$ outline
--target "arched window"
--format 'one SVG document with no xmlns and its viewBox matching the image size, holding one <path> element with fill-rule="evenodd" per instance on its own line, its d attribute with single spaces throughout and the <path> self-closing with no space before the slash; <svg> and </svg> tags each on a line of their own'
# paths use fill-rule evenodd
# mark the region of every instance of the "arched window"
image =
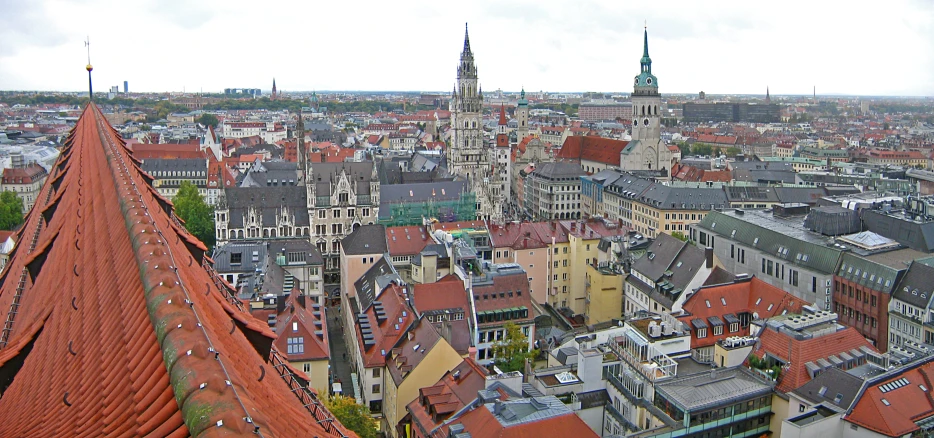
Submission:
<svg viewBox="0 0 934 438">
<path fill-rule="evenodd" d="M 644 105 L 643 105 L 641 110 L 641 114 L 644 115 L 645 115 L 645 113 L 646 109 Z"/>
<path fill-rule="evenodd" d="M 265 238 L 269 238 L 269 229 L 264 229 L 263 232 L 263 237 Z"/>
</svg>

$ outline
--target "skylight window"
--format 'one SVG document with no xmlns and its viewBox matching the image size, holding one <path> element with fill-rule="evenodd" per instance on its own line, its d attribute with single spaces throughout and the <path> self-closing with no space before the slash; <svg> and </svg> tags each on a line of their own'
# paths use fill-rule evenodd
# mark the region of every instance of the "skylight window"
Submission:
<svg viewBox="0 0 934 438">
<path fill-rule="evenodd" d="M 767 311 L 771 311 L 774 305 L 775 304 L 770 303 L 767 309 Z"/>
<path fill-rule="evenodd" d="M 711 306 L 710 302 L 709 300 L 705 300 L 706 306 L 708 308 L 712 307 Z"/>
<path fill-rule="evenodd" d="M 755 304 L 757 307 L 760 303 L 762 299 L 763 298 L 759 297 L 756 302 Z"/>
<path fill-rule="evenodd" d="M 837 393 L 834 399 L 834 403 L 837 404 L 841 403 L 843 396 L 841 393 Z"/>
<path fill-rule="evenodd" d="M 724 297 L 721 297 L 720 300 L 723 306 L 726 306 L 727 305 L 726 301 Z"/>
<path fill-rule="evenodd" d="M 755 239 L 754 237 L 753 245 L 757 245 L 757 244 L 759 240 L 759 239 L 757 236 Z"/>
<path fill-rule="evenodd" d="M 881 402 L 886 406 L 890 406 L 890 402 L 887 399 L 883 398 L 882 397 Z"/>
</svg>

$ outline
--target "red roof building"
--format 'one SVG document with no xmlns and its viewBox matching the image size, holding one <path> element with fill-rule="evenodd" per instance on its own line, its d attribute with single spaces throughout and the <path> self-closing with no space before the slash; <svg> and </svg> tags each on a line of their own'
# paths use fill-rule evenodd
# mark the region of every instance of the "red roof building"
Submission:
<svg viewBox="0 0 934 438">
<path fill-rule="evenodd" d="M 611 167 L 620 167 L 620 154 L 630 142 L 600 137 L 590 136 L 569 136 L 555 156 L 558 160 L 578 163 L 587 171 L 593 173 Z"/>
<path fill-rule="evenodd" d="M 407 422 L 410 426 L 412 438 L 425 438 L 429 436 L 430 432 L 439 426 L 449 417 L 477 398 L 477 391 L 485 389 L 486 370 L 471 359 L 466 357 L 462 363 L 447 373 L 434 385 L 420 389 L 418 398 L 407 406 L 409 416 L 403 420 L 403 425 Z"/>
<path fill-rule="evenodd" d="M 62 153 L 23 228 L 21 241 L 0 280 L 0 309 L 11 309 L 0 337 L 0 422 L 5 436 L 253 436 L 256 432 L 269 436 L 354 436 L 330 415 L 272 342 L 277 338 L 265 323 L 252 318 L 230 288 L 208 265 L 204 245 L 177 225 L 170 202 L 158 195 L 128 149 L 97 107 L 89 104 L 66 141 Z"/>
<path fill-rule="evenodd" d="M 923 420 L 929 421 L 934 415 L 934 398 L 930 392 L 934 381 L 934 362 L 927 360 L 923 364 L 910 366 L 900 372 L 887 374 L 883 377 L 871 380 L 864 384 L 864 389 L 843 419 L 851 424 L 851 428 L 858 430 L 860 426 L 888 437 L 916 436 L 925 436 L 917 423 Z M 922 432 L 918 435 L 913 434 L 917 432 Z"/>
<path fill-rule="evenodd" d="M 496 438 L 526 438 L 559 437 L 589 438 L 598 436 L 586 423 L 561 401 L 553 396 L 538 397 L 482 403 L 478 400 L 469 409 L 434 431 L 431 436 L 435 438 L 447 438 L 462 433 L 469 433 L 471 437 Z"/>
<path fill-rule="evenodd" d="M 836 316 L 832 314 L 834 320 L 822 322 L 821 328 L 813 325 L 805 327 L 812 333 L 812 337 L 798 336 L 789 333 L 800 332 L 802 329 L 784 324 L 786 331 L 777 331 L 778 327 L 767 325 L 759 338 L 759 342 L 753 352 L 758 358 L 781 362 L 785 365 L 775 389 L 784 393 L 796 390 L 809 381 L 823 368 L 828 365 L 848 369 L 862 364 L 864 362 L 853 357 L 862 355 L 849 353 L 854 350 L 864 354 L 866 349 L 876 352 L 872 344 L 855 329 L 850 327 L 837 329 Z M 823 333 L 831 329 L 832 333 Z M 793 321 L 799 318 L 789 318 Z"/>
<path fill-rule="evenodd" d="M 702 287 L 686 299 L 682 307 L 684 314 L 677 318 L 691 328 L 691 344 L 692 354 L 702 362 L 712 361 L 713 345 L 726 337 L 750 335 L 749 327 L 752 320 L 765 319 L 786 313 L 799 313 L 809 303 L 763 281 L 753 276 L 751 279 L 736 281 L 730 284 Z"/>
</svg>

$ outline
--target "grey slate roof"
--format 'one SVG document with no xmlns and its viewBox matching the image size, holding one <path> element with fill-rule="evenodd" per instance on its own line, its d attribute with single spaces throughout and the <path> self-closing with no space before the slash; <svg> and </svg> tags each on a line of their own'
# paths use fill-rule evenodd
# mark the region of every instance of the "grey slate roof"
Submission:
<svg viewBox="0 0 934 438">
<path fill-rule="evenodd" d="M 298 181 L 298 171 L 296 163 L 286 162 L 263 162 L 256 164 L 248 170 L 240 184 L 241 187 L 260 187 L 290 185 L 297 185 Z"/>
<path fill-rule="evenodd" d="M 207 169 L 207 159 L 146 159 L 142 161 L 141 168 L 148 173 L 158 179 L 171 177 L 162 173 L 175 171 L 186 172 L 196 172 L 196 176 L 184 177 L 172 177 L 175 178 L 187 178 L 206 177 Z"/>
<path fill-rule="evenodd" d="M 738 401 L 758 396 L 770 394 L 772 390 L 772 386 L 759 379 L 745 368 L 740 366 L 735 368 L 719 369 L 715 371 L 698 373 L 684 377 L 679 377 L 656 386 L 656 392 L 675 404 L 690 412 L 697 412 L 713 408 L 717 406 L 728 406 Z"/>
<path fill-rule="evenodd" d="M 632 267 L 632 271 L 637 271 L 643 275 L 654 281 L 659 280 L 669 268 L 680 253 L 687 243 L 662 232 L 656 239 L 646 250 L 654 256 L 646 255 L 635 262 Z"/>
<path fill-rule="evenodd" d="M 358 312 L 365 312 L 377 298 L 381 292 L 393 282 L 401 283 L 401 278 L 396 271 L 385 255 L 378 258 L 370 268 L 358 279 L 353 283 L 357 294 L 357 302 L 360 307 Z"/>
<path fill-rule="evenodd" d="M 267 252 L 265 243 L 259 242 L 244 242 L 238 241 L 229 243 L 216 247 L 212 255 L 214 262 L 214 269 L 219 273 L 253 272 L 258 269 L 262 269 L 266 262 L 266 256 Z M 240 253 L 241 261 L 238 263 L 231 263 L 232 254 Z M 252 254 L 257 251 L 257 261 L 254 262 Z"/>
<path fill-rule="evenodd" d="M 857 396 L 863 383 L 862 379 L 838 368 L 830 367 L 799 388 L 793 391 L 793 393 L 813 403 L 820 403 L 833 409 L 846 410 Z M 840 401 L 835 400 L 839 393 Z"/>
<path fill-rule="evenodd" d="M 773 189 L 782 203 L 802 203 L 815 206 L 819 199 L 828 195 L 827 190 L 821 187 L 774 187 Z"/>
<path fill-rule="evenodd" d="M 554 417 L 565 415 L 573 415 L 573 411 L 566 405 L 553 395 L 547 395 L 545 396 L 514 400 L 507 400 L 502 402 L 502 410 L 499 414 L 495 414 L 494 403 L 488 403 L 484 405 L 499 423 L 505 427 L 534 422 Z"/>
<path fill-rule="evenodd" d="M 925 264 L 913 262 L 893 292 L 893 297 L 908 304 L 925 309 L 929 306 L 934 295 L 934 268 Z"/>
<path fill-rule="evenodd" d="M 913 249 L 929 253 L 934 251 L 934 221 L 919 222 L 906 219 L 902 214 L 886 214 L 880 211 L 865 209 L 860 213 L 865 226 L 871 231 L 897 241 Z"/>
<path fill-rule="evenodd" d="M 704 187 L 671 187 L 656 183 L 651 185 L 648 189 L 643 191 L 637 198 L 657 208 L 691 210 L 710 210 L 714 208 L 722 208 L 728 205 L 726 196 L 722 188 Z"/>
<path fill-rule="evenodd" d="M 539 177 L 552 180 L 578 180 L 580 176 L 587 175 L 579 164 L 568 162 L 555 162 L 553 163 L 542 163 L 538 165 L 532 173 L 532 177 Z"/>
<path fill-rule="evenodd" d="M 303 239 L 279 239 L 268 241 L 270 244 L 269 250 L 275 254 L 301 252 L 305 254 L 305 259 L 304 263 L 308 265 L 324 265 L 324 259 L 316 247 L 310 241 Z"/>
<path fill-rule="evenodd" d="M 296 226 L 309 226 L 307 194 L 304 186 L 274 186 L 270 187 L 233 187 L 224 190 L 230 213 L 229 228 L 242 228 L 244 219 L 251 206 L 261 211 L 263 226 L 274 226 L 278 215 L 283 207 L 287 207 L 292 215 L 294 214 Z"/>
<path fill-rule="evenodd" d="M 359 227 L 341 241 L 341 246 L 344 253 L 348 255 L 383 254 L 388 251 L 386 236 L 385 226 L 380 224 L 373 225 L 363 225 Z"/>
<path fill-rule="evenodd" d="M 374 164 L 373 162 L 342 162 L 340 163 L 312 163 L 310 177 L 314 180 L 309 182 L 316 184 L 316 196 L 325 196 L 331 194 L 331 185 L 337 182 L 338 178 L 341 173 L 348 173 L 350 182 L 356 182 L 357 186 L 356 191 L 357 195 L 370 195 L 370 185 Z"/>
<path fill-rule="evenodd" d="M 827 245 L 827 239 L 803 228 L 802 220 L 793 218 L 789 219 L 778 218 L 759 210 L 746 210 L 740 215 L 736 209 L 710 212 L 694 228 L 708 232 L 712 232 L 720 238 L 735 241 L 768 254 L 772 257 L 783 259 L 789 263 L 827 274 L 834 274 L 842 250 Z M 784 250 L 779 254 L 780 249 Z"/>
<path fill-rule="evenodd" d="M 744 186 L 726 186 L 724 189 L 727 199 L 731 202 L 754 202 L 777 203 L 779 199 L 774 188 L 770 187 Z"/>
</svg>

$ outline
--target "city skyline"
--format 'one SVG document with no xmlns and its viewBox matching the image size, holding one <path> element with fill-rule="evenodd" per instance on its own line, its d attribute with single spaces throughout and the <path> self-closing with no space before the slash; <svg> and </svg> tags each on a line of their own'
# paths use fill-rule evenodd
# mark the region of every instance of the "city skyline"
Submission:
<svg viewBox="0 0 934 438">
<path fill-rule="evenodd" d="M 486 90 L 569 91 L 628 91 L 633 77 L 639 72 L 643 26 L 647 23 L 653 64 L 662 94 L 706 92 L 710 94 L 764 94 L 767 86 L 773 95 L 809 95 L 816 85 L 818 95 L 931 96 L 934 90 L 934 5 L 917 1 L 895 1 L 871 10 L 868 2 L 844 8 L 792 1 L 777 11 L 757 4 L 718 1 L 714 7 L 683 3 L 678 6 L 626 5 L 595 1 L 582 5 L 481 2 L 468 10 L 427 2 L 410 2 L 399 5 L 373 4 L 352 8 L 344 4 L 248 7 L 248 3 L 202 3 L 193 7 L 179 1 L 147 2 L 131 9 L 110 0 L 94 0 L 76 3 L 5 4 L 0 30 L 0 90 L 83 91 L 87 86 L 83 71 L 87 56 L 82 43 L 89 34 L 96 91 L 129 82 L 130 92 L 187 91 L 217 92 L 233 87 L 270 89 L 274 76 L 280 90 L 443 91 L 452 89 L 466 20 L 482 85 Z"/>
</svg>

